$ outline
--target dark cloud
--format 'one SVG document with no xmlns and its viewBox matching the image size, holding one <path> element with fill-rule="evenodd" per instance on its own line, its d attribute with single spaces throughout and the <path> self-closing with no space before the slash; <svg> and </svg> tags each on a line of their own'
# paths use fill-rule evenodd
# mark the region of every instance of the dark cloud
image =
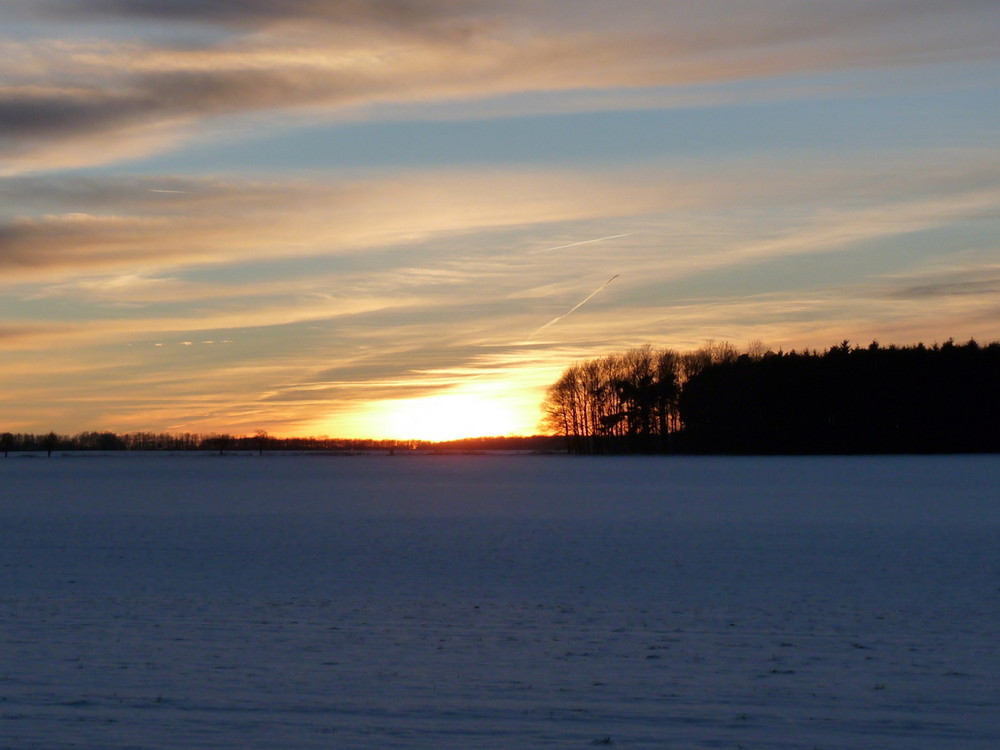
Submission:
<svg viewBox="0 0 1000 750">
<path fill-rule="evenodd" d="M 193 258 L 206 261 L 227 256 L 231 249 L 254 245 L 253 232 L 262 237 L 275 218 L 269 211 L 280 213 L 285 203 L 298 198 L 294 184 L 279 188 L 251 184 L 236 186 L 210 180 L 190 180 L 149 177 L 95 178 L 64 176 L 7 178 L 0 181 L 1 210 L 20 212 L 0 222 L 0 269 L 29 271 L 74 269 L 80 271 L 126 265 L 153 265 Z M 248 240 L 245 229 L 255 225 Z"/>
<path fill-rule="evenodd" d="M 85 163 L 101 163 L 117 153 L 113 150 L 122 144 L 120 139 L 137 138 L 160 129 L 163 139 L 185 125 L 208 117 L 302 106 L 340 106 L 370 98 L 385 87 L 385 82 L 371 81 L 366 76 L 304 69 L 181 70 L 136 75 L 125 81 L 110 80 L 106 91 L 69 91 L 48 93 L 0 88 L 0 154 L 11 156 L 39 151 L 43 162 L 46 147 L 97 137 L 99 142 L 81 145 L 75 155 Z"/>
<path fill-rule="evenodd" d="M 134 247 L 139 237 L 134 227 L 130 230 L 114 220 L 77 219 L 71 216 L 33 219 L 17 219 L 0 225 L 0 268 L 36 269 L 70 265 L 83 267 L 106 264 L 134 257 Z"/>
<path fill-rule="evenodd" d="M 97 91 L 93 92 L 37 93 L 14 90 L 0 93 L 0 140 L 28 139 L 103 131 L 133 120 L 143 119 L 152 110 L 156 109 L 156 103 L 148 98 L 123 96 Z"/>
<path fill-rule="evenodd" d="M 22 138 L 33 139 L 113 130 L 133 123 L 154 122 L 167 118 L 220 115 L 235 112 L 305 104 L 336 103 L 370 96 L 385 85 L 362 74 L 342 74 L 303 65 L 269 69 L 262 67 L 175 70 L 108 78 L 105 89 L 82 90 L 69 87 L 38 91 L 31 88 L 0 88 L 0 139 L 9 141 Z"/>
<path fill-rule="evenodd" d="M 218 24 L 242 27 L 252 27 L 290 20 L 304 20 L 346 25 L 381 25 L 397 27 L 410 27 L 436 23 L 480 9 L 487 3 L 464 0 L 82 0 L 59 3 L 48 2 L 46 6 L 50 12 L 59 12 L 69 15 L 88 15 L 101 14 L 131 19 L 143 19 Z"/>
<path fill-rule="evenodd" d="M 145 92 L 143 99 L 149 103 L 149 109 L 178 114 L 206 116 L 310 104 L 343 104 L 352 100 L 370 97 L 385 85 L 362 74 L 342 74 L 308 67 L 294 68 L 279 69 L 228 69 L 203 71 L 191 70 L 158 73 L 139 77 L 136 82 Z"/>
<path fill-rule="evenodd" d="M 1000 276 L 991 278 L 977 278 L 973 280 L 957 280 L 937 282 L 910 286 L 892 293 L 892 297 L 902 299 L 928 299 L 959 296 L 993 296 L 1000 292 Z"/>
</svg>

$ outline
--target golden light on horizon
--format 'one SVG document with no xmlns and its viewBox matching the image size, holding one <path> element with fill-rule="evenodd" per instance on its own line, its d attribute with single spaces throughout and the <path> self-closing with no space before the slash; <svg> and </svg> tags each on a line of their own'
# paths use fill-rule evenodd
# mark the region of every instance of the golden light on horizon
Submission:
<svg viewBox="0 0 1000 750">
<path fill-rule="evenodd" d="M 417 398 L 384 400 L 371 404 L 366 413 L 359 416 L 359 422 L 366 424 L 365 433 L 387 439 L 422 440 L 436 442 L 474 437 L 534 434 L 538 418 L 538 404 L 525 400 L 498 383 L 484 383 Z"/>
<path fill-rule="evenodd" d="M 499 402 L 471 394 L 453 394 L 403 400 L 384 404 L 383 426 L 380 431 L 393 438 L 426 440 L 437 442 L 471 437 L 509 435 L 517 431 L 517 421 L 514 415 Z"/>
</svg>

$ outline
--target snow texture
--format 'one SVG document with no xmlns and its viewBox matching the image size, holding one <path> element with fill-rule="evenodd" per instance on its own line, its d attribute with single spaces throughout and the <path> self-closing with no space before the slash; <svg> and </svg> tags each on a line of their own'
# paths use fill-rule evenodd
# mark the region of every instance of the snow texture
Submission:
<svg viewBox="0 0 1000 750">
<path fill-rule="evenodd" d="M 772 458 L 493 456 L 231 456 L 139 454 L 75 455 L 0 459 L 0 748 L 129 748 L 618 748 L 989 749 L 1000 747 L 1000 460 L 997 456 Z"/>
</svg>

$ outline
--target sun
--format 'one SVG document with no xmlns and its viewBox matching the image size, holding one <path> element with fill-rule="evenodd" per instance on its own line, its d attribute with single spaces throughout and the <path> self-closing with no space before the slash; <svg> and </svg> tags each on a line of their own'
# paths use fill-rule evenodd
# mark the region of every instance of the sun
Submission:
<svg viewBox="0 0 1000 750">
<path fill-rule="evenodd" d="M 542 395 L 538 378 L 523 378 L 488 381 L 484 378 L 472 379 L 476 382 L 435 389 L 428 387 L 426 396 L 405 398 L 384 398 L 363 402 L 322 417 L 310 427 L 317 434 L 360 439 L 415 440 L 437 442 L 467 438 L 505 436 L 526 436 L 537 434 L 539 405 Z"/>
<path fill-rule="evenodd" d="M 383 430 L 388 436 L 401 439 L 416 439 L 437 442 L 472 437 L 508 435 L 516 432 L 519 426 L 515 415 L 501 403 L 496 400 L 473 394 L 449 394 L 413 399 L 399 400 L 383 404 Z"/>
</svg>

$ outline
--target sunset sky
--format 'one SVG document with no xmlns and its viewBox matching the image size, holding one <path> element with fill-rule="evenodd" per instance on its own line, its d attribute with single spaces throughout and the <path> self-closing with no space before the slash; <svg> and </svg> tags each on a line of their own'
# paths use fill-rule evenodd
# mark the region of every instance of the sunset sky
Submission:
<svg viewBox="0 0 1000 750">
<path fill-rule="evenodd" d="M 425 437 L 536 432 L 543 389 L 574 361 L 645 343 L 688 350 L 712 340 L 822 349 L 840 341 L 898 343 L 1000 338 L 1000 3 L 995 0 L 135 0 L 0 0 L 0 431 L 134 430 L 360 437 Z"/>
</svg>

